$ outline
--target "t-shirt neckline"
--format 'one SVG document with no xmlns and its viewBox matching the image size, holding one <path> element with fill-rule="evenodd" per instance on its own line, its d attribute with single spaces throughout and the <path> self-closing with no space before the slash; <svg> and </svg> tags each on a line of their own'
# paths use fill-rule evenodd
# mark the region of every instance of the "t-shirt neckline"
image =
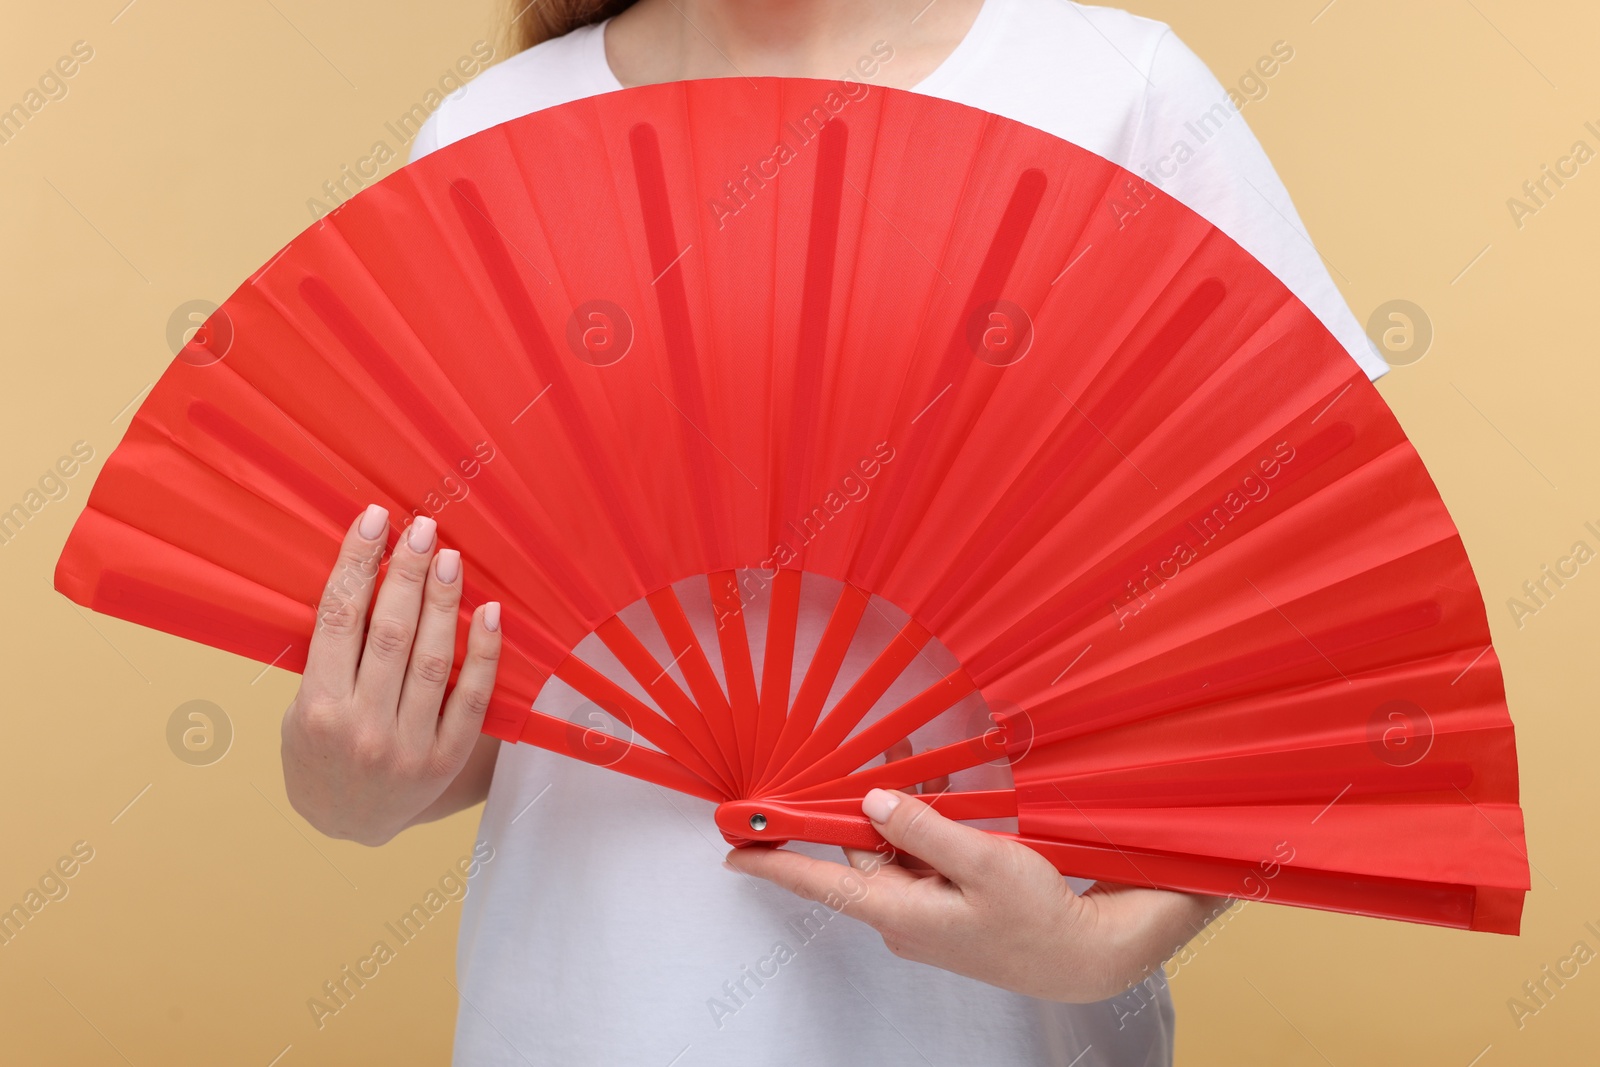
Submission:
<svg viewBox="0 0 1600 1067">
<path fill-rule="evenodd" d="M 967 32 L 947 56 L 926 76 L 907 91 L 936 95 L 941 87 L 957 77 L 981 51 L 999 21 L 1004 0 L 983 0 L 979 10 Z M 589 32 L 586 44 L 590 54 L 589 61 L 608 91 L 617 91 L 625 88 L 610 66 L 605 53 L 604 36 L 611 18 L 583 28 Z"/>
</svg>

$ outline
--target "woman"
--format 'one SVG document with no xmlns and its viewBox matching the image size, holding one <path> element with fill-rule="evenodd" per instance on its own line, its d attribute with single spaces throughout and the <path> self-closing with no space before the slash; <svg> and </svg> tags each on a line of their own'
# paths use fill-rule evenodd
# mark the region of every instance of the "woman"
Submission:
<svg viewBox="0 0 1600 1067">
<path fill-rule="evenodd" d="M 376 507 L 351 527 L 326 602 L 301 691 L 284 722 L 284 770 L 294 806 L 323 832 L 372 844 L 488 798 L 481 832 L 494 849 L 465 902 L 459 950 L 458 1064 L 830 1064 L 853 1061 L 977 1064 L 1170 1065 L 1174 1017 L 1160 966 L 1227 904 L 1214 898 L 1066 881 L 1032 851 L 943 819 L 911 795 L 874 790 L 862 806 L 884 837 L 914 863 L 852 853 L 844 866 L 819 845 L 733 852 L 724 871 L 707 852 L 723 852 L 706 804 L 528 746 L 506 746 L 477 734 L 500 645 L 498 604 L 475 612 L 459 683 L 437 719 L 451 658 L 464 562 L 452 551 L 436 551 L 433 520 L 417 518 L 395 551 L 380 590 L 372 580 L 389 517 Z M 1301 228 L 1287 194 L 1224 89 L 1166 27 L 1121 12 L 1048 0 L 642 0 L 638 2 L 518 1 L 515 23 L 525 49 L 446 101 L 420 132 L 412 157 L 533 110 L 629 86 L 700 77 L 840 77 L 952 99 L 1033 125 L 1119 162 L 1197 209 L 1272 269 L 1326 324 L 1374 378 L 1382 369 Z M 1243 81 L 1245 102 L 1294 56 L 1280 41 Z M 577 695 L 552 682 L 538 707 L 570 719 L 588 714 Z M 827 609 L 823 600 L 806 604 L 806 624 L 819 627 Z M 377 604 L 365 633 L 360 622 L 374 594 Z"/>
</svg>

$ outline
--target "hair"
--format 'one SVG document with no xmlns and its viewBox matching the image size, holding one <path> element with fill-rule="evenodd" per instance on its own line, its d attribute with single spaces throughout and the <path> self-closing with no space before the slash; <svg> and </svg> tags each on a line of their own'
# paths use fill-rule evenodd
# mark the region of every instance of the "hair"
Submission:
<svg viewBox="0 0 1600 1067">
<path fill-rule="evenodd" d="M 511 0 L 507 8 L 507 16 L 510 20 L 509 33 L 513 54 L 548 40 L 562 36 L 580 27 L 600 22 L 617 14 L 632 5 L 634 0 L 531 0 Z"/>
</svg>

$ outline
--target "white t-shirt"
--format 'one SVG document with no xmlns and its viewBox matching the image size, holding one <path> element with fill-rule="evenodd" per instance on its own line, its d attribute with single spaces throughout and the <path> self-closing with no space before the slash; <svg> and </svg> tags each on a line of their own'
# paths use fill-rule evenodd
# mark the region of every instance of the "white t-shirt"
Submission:
<svg viewBox="0 0 1600 1067">
<path fill-rule="evenodd" d="M 496 850 L 464 901 L 458 956 L 459 1004 L 455 1051 L 457 1065 L 512 1064 L 641 1067 L 815 1067 L 856 1062 L 1156 1067 L 1172 1061 L 1174 1015 L 1159 973 L 1120 998 L 1094 1005 L 1062 1005 L 1029 998 L 892 956 L 870 927 L 720 866 L 726 846 L 712 823 L 711 804 L 526 745 L 506 744 L 500 753 L 480 831 Z M 1165 25 L 1115 10 L 1047 0 L 987 0 L 964 41 L 915 91 L 999 113 L 1085 147 L 1142 175 L 1217 225 L 1271 270 L 1313 311 L 1373 379 L 1387 369 L 1338 293 L 1271 164 L 1217 80 Z M 542 44 L 498 64 L 444 102 L 419 132 L 411 157 L 538 109 L 622 88 L 605 60 L 602 23 Z M 870 613 L 835 691 L 836 696 L 893 633 L 889 620 Z M 816 641 L 831 604 L 826 588 L 808 583 L 803 598 L 801 648 Z M 535 706 L 579 722 L 588 714 L 580 695 L 552 680 Z M 634 682 L 589 639 L 579 653 L 642 697 Z M 934 667 L 917 662 L 884 703 L 934 681 Z M 715 665 L 709 601 L 689 607 Z M 765 604 L 746 608 L 756 648 Z M 795 844 L 810 855 L 839 860 L 838 849 Z"/>
</svg>

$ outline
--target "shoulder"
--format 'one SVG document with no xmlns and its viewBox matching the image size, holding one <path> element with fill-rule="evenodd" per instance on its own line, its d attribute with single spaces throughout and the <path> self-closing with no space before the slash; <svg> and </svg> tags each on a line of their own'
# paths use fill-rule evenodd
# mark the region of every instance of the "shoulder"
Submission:
<svg viewBox="0 0 1600 1067">
<path fill-rule="evenodd" d="M 1068 18 L 1079 18 L 1090 30 L 1103 36 L 1108 44 L 1125 49 L 1129 55 L 1149 59 L 1153 56 L 1160 42 L 1172 33 L 1170 26 L 1164 22 L 1142 16 L 1117 8 L 1067 2 L 1050 5 L 1062 9 Z"/>
<path fill-rule="evenodd" d="M 987 0 L 1004 7 L 1005 34 L 1013 45 L 1025 38 L 1062 59 L 1087 59 L 1096 66 L 1116 64 L 1135 77 L 1149 73 L 1166 39 L 1175 37 L 1168 24 L 1117 8 L 1051 0 Z"/>
<path fill-rule="evenodd" d="M 1129 151 L 1159 65 L 1174 36 L 1167 24 L 1115 8 L 1050 0 L 987 0 L 969 38 L 957 51 L 945 74 L 938 71 L 919 89 L 1027 124 L 1118 161 Z"/>
<path fill-rule="evenodd" d="M 1209 68 L 1167 23 L 1116 8 L 1047 0 L 1013 0 L 1015 7 L 1025 15 L 1011 26 L 1011 36 L 1035 33 L 1056 56 L 1086 64 L 1087 69 L 1127 90 L 1121 95 L 1144 106 L 1167 98 L 1181 97 L 1198 89 L 1211 90 L 1217 83 Z"/>
<path fill-rule="evenodd" d="M 604 59 L 602 27 L 593 24 L 524 50 L 491 67 L 461 89 L 447 97 L 425 123 L 412 148 L 411 159 L 417 159 L 435 149 L 529 113 L 617 88 Z"/>
</svg>

